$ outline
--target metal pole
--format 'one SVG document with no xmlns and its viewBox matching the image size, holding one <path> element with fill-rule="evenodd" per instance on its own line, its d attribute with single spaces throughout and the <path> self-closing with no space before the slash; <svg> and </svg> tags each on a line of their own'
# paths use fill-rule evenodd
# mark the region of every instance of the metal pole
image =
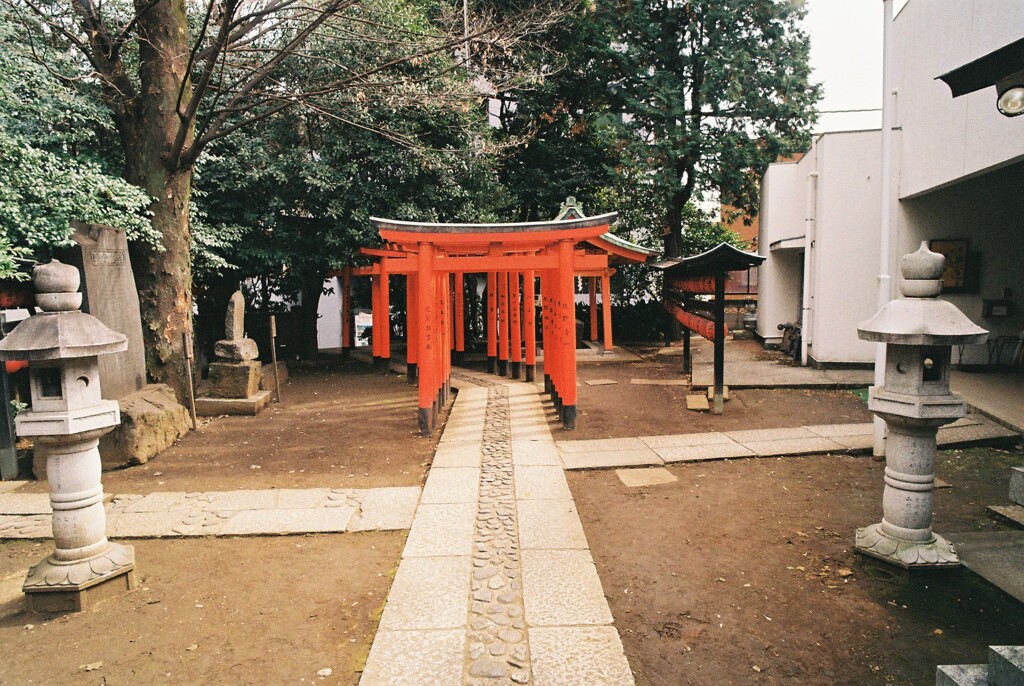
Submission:
<svg viewBox="0 0 1024 686">
<path fill-rule="evenodd" d="M 185 361 L 185 373 L 187 384 L 187 390 L 189 397 L 189 406 L 192 429 L 197 431 L 197 419 L 195 407 L 195 398 L 192 363 L 193 355 L 193 351 L 192 342 L 188 331 L 182 332 L 183 350 Z"/>
<path fill-rule="evenodd" d="M 880 176 L 881 188 L 880 246 L 877 302 L 879 311 L 892 299 L 891 264 L 890 246 L 892 239 L 891 213 L 892 193 L 892 156 L 894 113 L 893 81 L 894 71 L 892 36 L 893 11 L 892 0 L 883 0 L 883 90 L 881 136 L 882 143 Z M 885 456 L 885 422 L 876 415 L 874 422 L 873 456 Z M 885 355 L 885 344 L 877 342 L 875 354 L 874 387 L 881 387 L 884 383 Z"/>
<path fill-rule="evenodd" d="M 269 320 L 272 364 L 273 365 L 275 381 L 275 390 L 276 402 L 281 403 L 280 386 L 280 381 L 277 358 L 276 347 L 276 316 L 271 313 Z"/>
</svg>

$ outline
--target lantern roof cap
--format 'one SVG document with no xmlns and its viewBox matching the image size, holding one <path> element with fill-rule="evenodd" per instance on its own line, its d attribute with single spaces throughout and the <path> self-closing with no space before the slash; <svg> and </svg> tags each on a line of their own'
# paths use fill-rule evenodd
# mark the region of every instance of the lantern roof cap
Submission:
<svg viewBox="0 0 1024 686">
<path fill-rule="evenodd" d="M 124 351 L 127 347 L 127 337 L 109 328 L 94 316 L 78 311 L 46 312 L 31 316 L 19 323 L 11 333 L 0 342 L 0 359 L 13 359 L 33 361 L 79 358 Z"/>
<path fill-rule="evenodd" d="M 976 325 L 954 305 L 936 298 L 941 292 L 945 259 L 943 255 L 930 251 L 925 241 L 918 250 L 903 257 L 899 263 L 903 280 L 899 286 L 903 298 L 890 301 L 875 316 L 858 326 L 859 339 L 892 344 L 913 345 L 955 345 L 978 344 L 986 341 L 989 332 Z"/>
</svg>

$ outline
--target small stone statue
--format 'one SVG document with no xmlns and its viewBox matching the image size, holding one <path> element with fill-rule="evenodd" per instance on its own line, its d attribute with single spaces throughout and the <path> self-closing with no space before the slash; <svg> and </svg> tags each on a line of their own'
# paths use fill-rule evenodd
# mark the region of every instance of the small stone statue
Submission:
<svg viewBox="0 0 1024 686">
<path fill-rule="evenodd" d="M 245 301 L 241 291 L 236 291 L 231 297 L 226 311 L 225 330 L 225 339 L 215 342 L 214 353 L 217 361 L 210 364 L 209 382 L 204 390 L 204 394 L 215 398 L 248 398 L 256 394 L 259 389 L 261 367 L 258 361 L 259 351 L 255 341 L 244 336 Z"/>
</svg>

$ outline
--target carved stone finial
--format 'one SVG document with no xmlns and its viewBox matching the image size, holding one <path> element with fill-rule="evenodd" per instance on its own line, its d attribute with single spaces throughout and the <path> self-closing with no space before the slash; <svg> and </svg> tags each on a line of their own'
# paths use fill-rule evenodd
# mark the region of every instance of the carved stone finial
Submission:
<svg viewBox="0 0 1024 686">
<path fill-rule="evenodd" d="M 81 276 L 77 268 L 72 265 L 65 264 L 53 259 L 51 262 L 37 266 L 33 271 L 33 284 L 36 290 L 36 305 L 46 312 L 65 311 L 74 311 L 79 309 L 82 303 L 82 294 L 78 292 L 81 282 Z"/>
<path fill-rule="evenodd" d="M 942 276 L 945 266 L 945 257 L 941 254 L 930 251 L 926 241 L 922 241 L 920 248 L 915 252 L 904 256 L 901 260 L 900 265 L 903 280 L 900 286 L 901 293 L 908 298 L 938 297 L 942 290 Z"/>
</svg>

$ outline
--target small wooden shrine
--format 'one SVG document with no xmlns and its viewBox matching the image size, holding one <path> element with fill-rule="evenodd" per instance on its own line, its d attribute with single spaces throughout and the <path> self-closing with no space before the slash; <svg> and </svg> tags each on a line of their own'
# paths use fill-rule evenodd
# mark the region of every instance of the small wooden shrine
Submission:
<svg viewBox="0 0 1024 686">
<path fill-rule="evenodd" d="M 664 272 L 663 306 L 684 328 L 684 368 L 689 372 L 692 364 L 690 353 L 690 336 L 691 330 L 714 343 L 714 396 L 712 412 L 719 415 L 723 410 L 724 388 L 724 341 L 728 332 L 725 324 L 726 280 L 729 272 L 746 270 L 763 262 L 765 257 L 744 251 L 723 242 L 714 248 L 698 255 L 684 258 L 668 258 L 650 265 Z"/>
</svg>

